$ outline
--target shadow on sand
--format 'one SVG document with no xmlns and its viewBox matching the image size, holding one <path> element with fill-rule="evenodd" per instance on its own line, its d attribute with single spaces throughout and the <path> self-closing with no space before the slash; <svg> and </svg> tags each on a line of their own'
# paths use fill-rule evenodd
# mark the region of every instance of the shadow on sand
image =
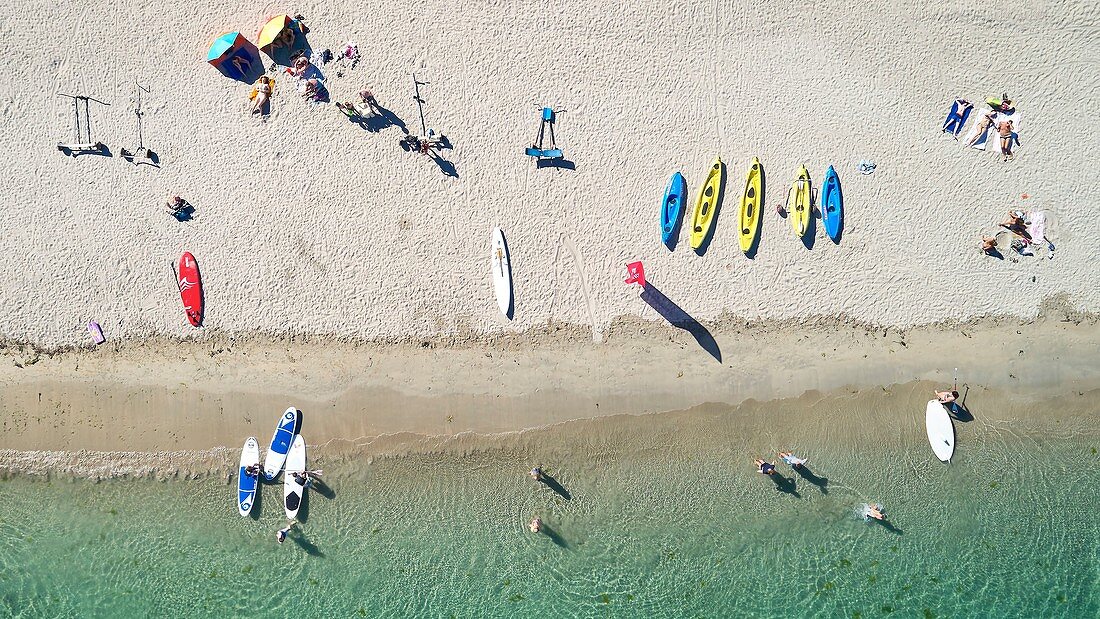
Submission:
<svg viewBox="0 0 1100 619">
<path fill-rule="evenodd" d="M 647 281 L 640 297 L 670 323 L 675 327 L 689 331 L 702 348 L 715 359 L 721 363 L 722 358 L 720 349 L 714 338 L 708 330 L 685 311 L 667 297 L 649 281 Z"/>
<path fill-rule="evenodd" d="M 949 415 L 955 420 L 966 423 L 974 420 L 974 416 L 966 406 L 965 402 L 969 389 L 969 385 L 964 385 L 964 391 L 961 397 L 948 408 Z"/>
</svg>

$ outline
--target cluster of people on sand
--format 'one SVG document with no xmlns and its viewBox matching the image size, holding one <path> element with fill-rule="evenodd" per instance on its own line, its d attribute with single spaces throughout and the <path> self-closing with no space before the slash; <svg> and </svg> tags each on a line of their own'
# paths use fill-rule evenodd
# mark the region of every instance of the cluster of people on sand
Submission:
<svg viewBox="0 0 1100 619">
<path fill-rule="evenodd" d="M 1011 249 L 1024 256 L 1034 255 L 1034 248 L 1041 247 L 1045 243 L 1048 249 L 1053 252 L 1054 246 L 1045 236 L 1044 224 L 1038 226 L 1039 231 L 1034 233 L 1030 226 L 1033 222 L 1029 220 L 1029 214 L 1022 210 L 1015 209 L 1008 211 L 1006 219 L 999 223 L 998 227 L 1010 234 L 1012 239 L 1010 245 Z M 980 239 L 980 249 L 983 254 L 1001 258 L 998 238 L 997 234 L 989 235 L 983 234 Z M 1034 219 L 1037 215 L 1033 212 L 1030 216 Z M 1047 258 L 1052 258 L 1054 253 L 1049 253 Z M 1039 216 L 1043 215 L 1040 211 Z"/>
<path fill-rule="evenodd" d="M 971 138 L 965 143 L 965 147 L 972 147 L 986 137 L 988 131 L 992 129 L 996 131 L 1000 144 L 1001 153 L 1004 161 L 1008 161 L 1014 158 L 1012 151 L 1013 145 L 1020 145 L 1017 126 L 1011 117 L 1015 114 L 1014 102 L 1003 92 L 1001 98 L 988 100 L 990 110 L 983 114 L 976 127 Z M 961 98 L 954 100 L 952 109 L 944 123 L 943 130 L 952 134 L 957 139 L 969 115 L 974 110 L 974 105 L 966 99 Z"/>
</svg>

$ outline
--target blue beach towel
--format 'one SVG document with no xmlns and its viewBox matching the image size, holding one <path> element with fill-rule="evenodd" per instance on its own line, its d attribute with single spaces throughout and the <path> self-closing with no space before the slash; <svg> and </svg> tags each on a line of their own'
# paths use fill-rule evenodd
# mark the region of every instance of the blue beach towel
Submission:
<svg viewBox="0 0 1100 619">
<path fill-rule="evenodd" d="M 943 124 L 942 130 L 946 133 L 951 133 L 954 138 L 958 139 L 959 135 L 967 121 L 970 114 L 973 109 L 973 105 L 965 99 L 956 99 L 953 103 L 947 116 Z"/>
</svg>

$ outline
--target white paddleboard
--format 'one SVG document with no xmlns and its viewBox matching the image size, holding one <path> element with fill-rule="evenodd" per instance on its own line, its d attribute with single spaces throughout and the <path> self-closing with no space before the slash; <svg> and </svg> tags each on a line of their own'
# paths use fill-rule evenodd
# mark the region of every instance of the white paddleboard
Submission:
<svg viewBox="0 0 1100 619">
<path fill-rule="evenodd" d="M 304 497 L 304 487 L 295 480 L 293 473 L 306 471 L 306 443 L 300 434 L 294 437 L 293 442 L 287 455 L 284 476 L 284 508 L 288 519 L 295 519 L 301 506 L 301 502 Z"/>
<path fill-rule="evenodd" d="M 264 469 L 264 476 L 269 481 L 274 480 L 282 469 L 293 438 L 300 425 L 300 412 L 294 407 L 289 407 L 279 421 L 266 455 Z"/>
<path fill-rule="evenodd" d="M 502 230 L 498 227 L 494 229 L 492 240 L 492 274 L 496 298 L 500 311 L 510 320 L 513 300 L 512 276 L 510 265 L 510 257 L 507 245 Z"/>
<path fill-rule="evenodd" d="M 249 437 L 244 444 L 239 464 L 238 489 L 238 508 L 241 516 L 248 516 L 255 502 L 255 497 L 259 484 L 258 476 L 250 476 L 246 474 L 245 469 L 259 463 L 259 448 L 257 438 Z"/>
<path fill-rule="evenodd" d="M 948 462 L 952 457 L 955 445 L 955 436 L 953 424 L 944 405 L 937 400 L 930 400 L 926 407 L 926 425 L 928 440 L 936 456 L 943 462 Z"/>
</svg>

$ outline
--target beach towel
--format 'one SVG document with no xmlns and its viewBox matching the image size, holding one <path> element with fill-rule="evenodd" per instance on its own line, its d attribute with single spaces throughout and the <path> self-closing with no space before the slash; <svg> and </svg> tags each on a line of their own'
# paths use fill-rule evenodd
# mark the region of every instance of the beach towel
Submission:
<svg viewBox="0 0 1100 619">
<path fill-rule="evenodd" d="M 957 140 L 959 135 L 967 121 L 974 106 L 964 99 L 956 99 L 952 104 L 942 127 L 943 132 L 949 133 Z"/>
<path fill-rule="evenodd" d="M 996 128 L 1001 122 L 1006 122 L 1010 120 L 1013 122 L 1013 138 L 1017 143 L 1019 140 L 1018 134 L 1020 127 L 1020 113 L 1014 110 L 1012 114 L 1008 114 L 1000 112 L 995 113 L 993 121 L 987 129 L 979 135 L 980 120 L 976 122 L 964 141 L 967 143 L 977 134 L 979 139 L 970 147 L 980 150 L 986 150 L 987 145 L 992 142 L 997 152 L 999 152 L 999 135 Z"/>
</svg>

